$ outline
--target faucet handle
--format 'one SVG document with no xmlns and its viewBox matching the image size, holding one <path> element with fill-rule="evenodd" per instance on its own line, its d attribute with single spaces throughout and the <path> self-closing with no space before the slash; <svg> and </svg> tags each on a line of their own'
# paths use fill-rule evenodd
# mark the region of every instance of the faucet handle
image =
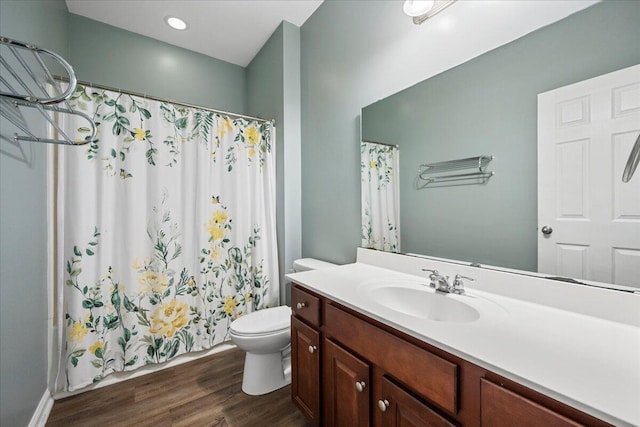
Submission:
<svg viewBox="0 0 640 427">
<path fill-rule="evenodd" d="M 454 279 L 453 286 L 452 284 L 453 292 L 459 294 L 465 294 L 463 278 L 464 279 L 473 282 L 475 281 L 475 279 L 470 277 L 464 276 L 457 274 Z"/>
<path fill-rule="evenodd" d="M 422 271 L 425 272 L 431 272 L 430 276 L 429 274 L 429 278 L 432 282 L 428 285 L 433 288 L 436 288 L 436 280 L 440 277 L 438 270 L 434 269 L 424 269 L 423 267 Z"/>
</svg>

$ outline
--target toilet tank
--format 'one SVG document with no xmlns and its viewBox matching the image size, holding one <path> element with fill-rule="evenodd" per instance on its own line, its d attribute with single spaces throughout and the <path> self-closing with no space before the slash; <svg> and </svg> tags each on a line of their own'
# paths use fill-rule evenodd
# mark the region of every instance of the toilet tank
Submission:
<svg viewBox="0 0 640 427">
<path fill-rule="evenodd" d="M 338 264 L 335 264 L 313 258 L 304 258 L 298 259 L 293 262 L 293 272 L 299 272 L 324 268 L 336 266 Z"/>
</svg>

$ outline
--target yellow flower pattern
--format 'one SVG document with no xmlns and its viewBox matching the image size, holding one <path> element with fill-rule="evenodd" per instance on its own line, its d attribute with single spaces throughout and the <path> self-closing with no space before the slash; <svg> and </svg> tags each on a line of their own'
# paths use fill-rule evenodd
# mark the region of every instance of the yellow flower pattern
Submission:
<svg viewBox="0 0 640 427">
<path fill-rule="evenodd" d="M 217 209 L 209 221 L 206 225 L 206 228 L 209 234 L 212 241 L 222 240 L 225 236 L 225 222 L 228 218 L 228 214 L 222 209 Z"/>
<path fill-rule="evenodd" d="M 74 322 L 73 325 L 69 331 L 69 340 L 74 343 L 80 344 L 89 331 L 81 322 Z"/>
<path fill-rule="evenodd" d="M 162 293 L 168 285 L 168 279 L 165 273 L 158 273 L 151 270 L 146 270 L 141 273 L 138 280 L 140 285 L 142 293 Z"/>
<path fill-rule="evenodd" d="M 172 338 L 177 330 L 185 326 L 188 322 L 187 318 L 188 304 L 184 303 L 179 303 L 177 300 L 173 299 L 154 310 L 150 317 L 151 323 L 150 333 L 167 337 Z"/>
<path fill-rule="evenodd" d="M 232 297 L 231 296 L 227 296 L 223 305 L 223 312 L 228 316 L 232 316 L 236 309 L 237 305 L 237 304 L 236 300 Z"/>
<path fill-rule="evenodd" d="M 90 352 L 95 355 L 98 350 L 102 351 L 104 348 L 104 342 L 102 341 L 97 341 L 89 347 L 89 352 Z"/>
<path fill-rule="evenodd" d="M 217 210 L 214 214 L 212 220 L 217 223 L 221 224 L 222 223 L 228 219 L 228 215 L 225 211 L 221 210 Z"/>
<path fill-rule="evenodd" d="M 216 247 L 211 251 L 210 258 L 216 261 L 220 259 L 222 254 L 221 253 L 221 249 L 218 247 Z"/>
<path fill-rule="evenodd" d="M 246 129 L 245 134 L 247 141 L 250 145 L 255 145 L 259 143 L 260 139 L 260 135 L 257 128 L 254 126 L 250 126 Z"/>
<path fill-rule="evenodd" d="M 132 268 L 135 270 L 140 270 L 144 268 L 149 265 L 150 260 L 149 257 L 139 257 L 135 258 L 132 264 Z"/>
<path fill-rule="evenodd" d="M 138 140 L 139 141 L 144 141 L 146 137 L 146 131 L 143 129 L 139 128 L 135 128 L 134 131 L 134 139 Z"/>
<path fill-rule="evenodd" d="M 219 240 L 223 238 L 224 236 L 224 228 L 219 226 L 215 221 L 210 221 L 207 228 L 210 236 L 212 240 Z"/>
<path fill-rule="evenodd" d="M 228 132 L 233 132 L 233 125 L 231 120 L 227 117 L 225 117 L 222 122 L 222 125 L 218 128 L 217 133 L 218 137 L 220 138 L 224 138 Z"/>
<path fill-rule="evenodd" d="M 244 315 L 250 306 L 260 310 L 269 303 L 270 272 L 258 255 L 262 253 L 261 223 L 246 225 L 236 221 L 235 214 L 220 202 L 227 196 L 224 187 L 212 191 L 211 204 L 206 200 L 207 215 L 196 224 L 198 248 L 186 247 L 181 235 L 194 233 L 178 220 L 185 220 L 183 212 L 166 223 L 163 219 L 166 211 L 178 209 L 172 199 L 171 209 L 159 207 L 148 211 L 146 230 L 110 229 L 110 233 L 138 233 L 149 238 L 146 245 L 136 246 L 137 255 L 122 259 L 122 254 L 99 253 L 101 244 L 97 227 L 94 236 L 65 252 L 65 281 L 74 297 L 73 302 L 63 311 L 67 338 L 66 370 L 77 379 L 68 382 L 70 390 L 86 385 L 86 373 L 90 372 L 89 381 L 98 381 L 113 372 L 133 369 L 146 364 L 165 362 L 180 354 L 209 348 L 226 338 L 225 329 L 233 319 Z M 159 174 L 181 161 L 183 154 L 206 146 L 207 162 L 221 164 L 224 175 L 249 167 L 269 165 L 272 142 L 269 123 L 202 114 L 197 129 L 195 113 L 168 103 L 160 105 L 132 96 L 79 86 L 70 103 L 84 102 L 99 122 L 100 144 L 90 144 L 85 156 L 103 170 L 105 179 L 115 180 L 124 188 L 130 188 L 143 176 L 137 167 L 138 161 Z M 186 259 L 195 255 L 196 265 Z M 111 134 L 118 139 L 111 144 Z"/>
</svg>

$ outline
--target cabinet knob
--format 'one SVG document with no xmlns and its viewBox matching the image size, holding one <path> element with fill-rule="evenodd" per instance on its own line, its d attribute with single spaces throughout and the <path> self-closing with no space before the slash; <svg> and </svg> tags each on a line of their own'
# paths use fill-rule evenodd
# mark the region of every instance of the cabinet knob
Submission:
<svg viewBox="0 0 640 427">
<path fill-rule="evenodd" d="M 381 410 L 379 411 L 385 412 L 389 406 L 389 402 L 386 400 L 379 400 L 378 403 L 378 408 Z"/>
<path fill-rule="evenodd" d="M 302 308 L 306 307 L 306 303 L 302 302 L 298 302 L 296 306 L 298 310 L 302 309 Z"/>
<path fill-rule="evenodd" d="M 308 348 L 309 352 L 312 354 L 317 350 L 317 346 L 310 345 Z"/>
<path fill-rule="evenodd" d="M 356 390 L 359 392 L 363 392 L 366 386 L 366 383 L 363 381 L 357 381 L 355 384 Z"/>
</svg>

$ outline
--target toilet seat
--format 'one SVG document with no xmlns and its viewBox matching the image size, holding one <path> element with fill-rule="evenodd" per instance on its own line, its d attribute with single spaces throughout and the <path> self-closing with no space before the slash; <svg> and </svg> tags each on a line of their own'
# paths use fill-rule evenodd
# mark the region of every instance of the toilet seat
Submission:
<svg viewBox="0 0 640 427">
<path fill-rule="evenodd" d="M 261 332 L 255 333 L 251 333 L 239 332 L 232 329 L 230 331 L 231 334 L 240 337 L 257 337 L 273 335 L 279 333 L 287 331 L 287 330 L 291 328 L 286 327 L 281 329 L 272 331 Z"/>
<path fill-rule="evenodd" d="M 280 306 L 256 311 L 241 317 L 233 321 L 230 326 L 230 332 L 235 335 L 240 336 L 262 336 L 280 333 L 290 329 L 290 324 L 291 308 L 287 306 Z"/>
</svg>

